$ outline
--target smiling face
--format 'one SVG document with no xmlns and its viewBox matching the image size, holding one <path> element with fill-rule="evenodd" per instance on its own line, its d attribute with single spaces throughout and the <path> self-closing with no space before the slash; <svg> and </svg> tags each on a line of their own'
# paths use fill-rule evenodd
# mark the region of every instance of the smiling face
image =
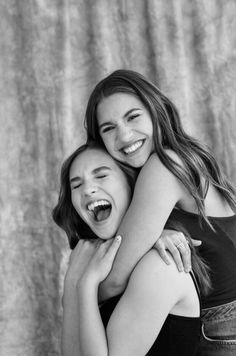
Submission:
<svg viewBox="0 0 236 356">
<path fill-rule="evenodd" d="M 95 234 L 102 239 L 107 239 L 114 236 L 129 205 L 131 197 L 131 191 L 126 176 L 109 154 L 102 150 L 91 148 L 83 152 L 76 157 L 71 166 L 70 171 L 71 201 L 75 209 L 80 216 Z"/>
<path fill-rule="evenodd" d="M 97 110 L 97 117 L 100 135 L 108 151 L 112 157 L 133 167 L 138 168 L 143 166 L 153 151 L 153 125 L 149 112 L 140 100 L 134 95 L 126 93 L 116 93 L 104 98 L 98 105 Z"/>
</svg>

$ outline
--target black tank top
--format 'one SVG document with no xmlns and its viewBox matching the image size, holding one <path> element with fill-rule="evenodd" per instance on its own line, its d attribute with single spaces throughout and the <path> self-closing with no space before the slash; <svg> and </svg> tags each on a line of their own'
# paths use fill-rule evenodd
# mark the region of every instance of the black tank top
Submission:
<svg viewBox="0 0 236 356">
<path fill-rule="evenodd" d="M 196 355 L 200 339 L 201 321 L 200 317 L 188 317 L 180 316 L 169 314 L 166 319 L 159 334 L 153 344 L 146 356 L 192 356 Z M 106 327 L 110 317 L 116 305 L 121 297 L 121 295 L 112 298 L 107 301 L 100 309 L 101 316 L 105 327 Z M 196 289 L 198 293 L 200 306 L 201 306 L 199 290 L 197 285 L 194 275 L 191 273 Z"/>
<path fill-rule="evenodd" d="M 174 209 L 169 218 L 182 224 L 185 229 L 187 230 L 191 237 L 202 241 L 202 245 L 196 248 L 207 263 L 210 268 L 210 273 L 212 284 L 212 289 L 206 298 L 202 297 L 202 307 L 207 308 L 221 305 L 236 300 L 236 215 L 229 217 L 208 217 L 215 230 L 214 232 L 204 220 L 200 224 L 199 215 L 187 212 L 180 209 Z"/>
</svg>

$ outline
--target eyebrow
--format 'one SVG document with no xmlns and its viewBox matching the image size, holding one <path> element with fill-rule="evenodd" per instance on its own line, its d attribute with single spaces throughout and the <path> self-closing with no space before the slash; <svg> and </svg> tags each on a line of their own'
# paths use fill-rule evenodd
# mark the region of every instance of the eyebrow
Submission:
<svg viewBox="0 0 236 356">
<path fill-rule="evenodd" d="M 129 110 L 123 115 L 123 118 L 125 118 L 130 115 L 133 111 L 142 110 L 139 108 L 133 108 Z M 99 130 L 100 129 L 104 126 L 108 125 L 112 123 L 112 121 L 108 121 L 104 123 L 103 123 L 99 126 Z"/>
<path fill-rule="evenodd" d="M 101 166 L 99 167 L 98 167 L 93 170 L 92 169 L 92 174 L 97 174 L 101 172 L 102 171 L 107 170 L 111 171 L 112 169 L 110 167 L 106 166 Z M 81 181 L 81 177 L 77 176 L 74 177 L 70 179 L 70 183 Z"/>
</svg>

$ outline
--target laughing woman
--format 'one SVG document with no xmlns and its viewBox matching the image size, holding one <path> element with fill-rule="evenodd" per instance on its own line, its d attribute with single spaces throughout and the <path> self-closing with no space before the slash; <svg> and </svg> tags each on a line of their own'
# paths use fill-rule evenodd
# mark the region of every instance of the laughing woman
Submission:
<svg viewBox="0 0 236 356">
<path fill-rule="evenodd" d="M 203 294 L 208 290 L 209 280 L 206 267 L 193 250 L 192 255 L 193 272 L 187 273 L 180 273 L 173 262 L 169 267 L 164 263 L 156 252 L 152 250 L 143 257 L 135 267 L 130 277 L 124 293 L 110 299 L 99 309 L 98 296 L 98 289 L 100 284 L 110 272 L 121 241 L 120 237 L 114 237 L 131 201 L 135 179 L 131 170 L 121 166 L 102 148 L 92 143 L 79 148 L 67 159 L 63 165 L 61 173 L 61 187 L 58 203 L 54 210 L 53 215 L 54 220 L 67 234 L 70 245 L 73 249 L 65 279 L 63 305 L 62 356 L 133 356 L 153 355 L 158 356 L 195 356 L 199 342 L 200 332 L 200 295 L 198 289 L 198 284 Z M 172 221 L 172 227 L 177 228 Z"/>
<path fill-rule="evenodd" d="M 113 158 L 139 170 L 132 201 L 118 231 L 122 236 L 122 242 L 111 272 L 100 288 L 101 294 L 110 296 L 118 294 L 124 289 L 132 269 L 140 259 L 151 248 L 162 231 L 169 218 L 179 221 L 189 234 L 202 241 L 200 252 L 211 269 L 212 285 L 211 293 L 203 299 L 203 322 L 201 344 L 198 356 L 236 356 L 236 189 L 225 177 L 214 157 L 199 141 L 187 134 L 182 126 L 179 114 L 174 104 L 152 83 L 138 73 L 130 70 L 117 70 L 97 84 L 90 97 L 86 112 L 86 124 L 89 138 L 96 140 L 104 145 Z M 184 246 L 178 243 L 174 251 Z"/>
</svg>

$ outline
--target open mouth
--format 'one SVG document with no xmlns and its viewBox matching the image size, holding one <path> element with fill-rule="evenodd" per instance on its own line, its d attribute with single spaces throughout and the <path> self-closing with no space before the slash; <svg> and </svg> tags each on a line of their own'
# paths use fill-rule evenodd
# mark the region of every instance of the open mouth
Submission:
<svg viewBox="0 0 236 356">
<path fill-rule="evenodd" d="M 122 149 L 122 151 L 126 154 L 124 155 L 129 155 L 135 152 L 140 148 L 143 146 L 145 140 L 139 140 L 132 144 Z"/>
<path fill-rule="evenodd" d="M 96 222 L 100 222 L 105 220 L 110 216 L 112 208 L 112 206 L 110 202 L 106 200 L 101 200 L 90 203 L 89 203 L 87 207 L 93 218 Z"/>
</svg>

